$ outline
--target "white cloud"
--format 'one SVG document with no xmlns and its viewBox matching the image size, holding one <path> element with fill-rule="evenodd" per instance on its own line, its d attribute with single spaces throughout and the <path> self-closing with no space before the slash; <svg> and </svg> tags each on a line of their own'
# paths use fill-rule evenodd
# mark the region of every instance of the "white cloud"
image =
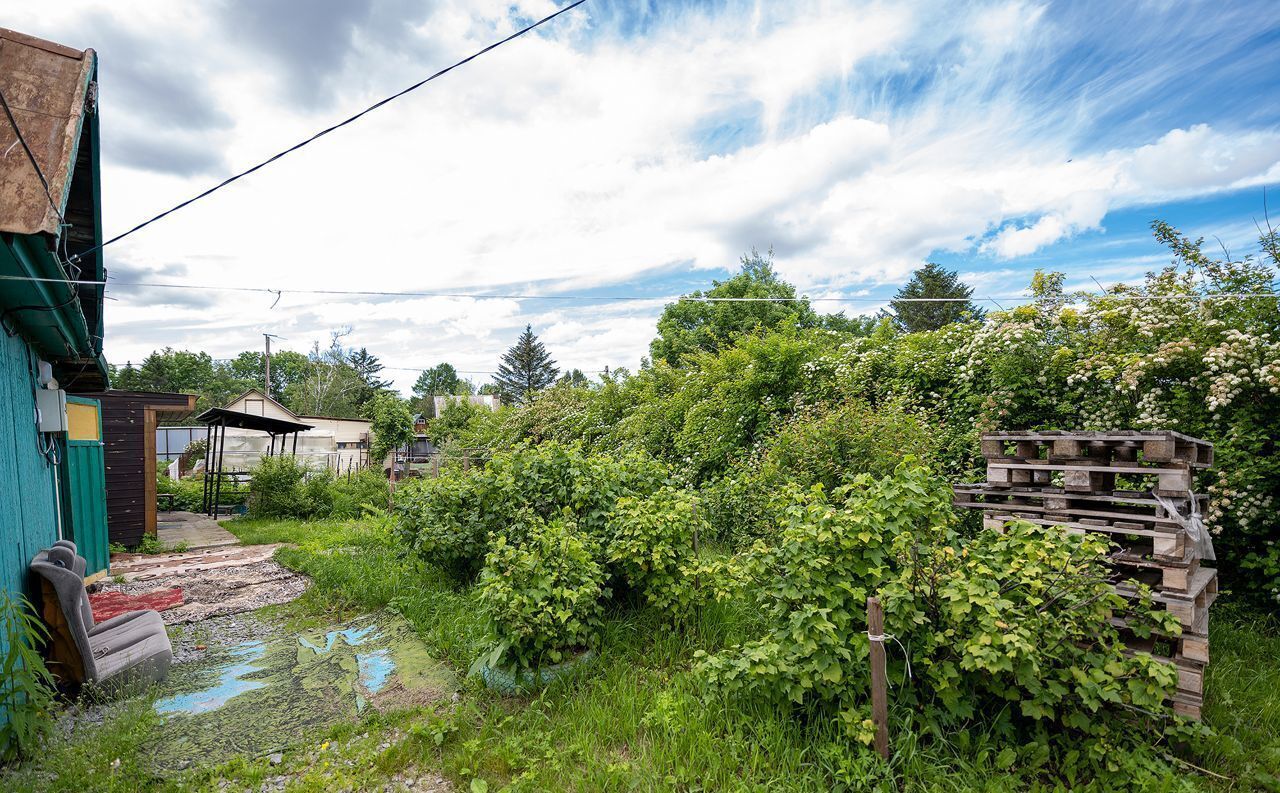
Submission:
<svg viewBox="0 0 1280 793">
<path fill-rule="evenodd" d="M 1229 134 L 1214 130 L 1207 124 L 1199 124 L 1187 129 L 1172 129 L 1155 143 L 1139 147 L 1133 154 L 1129 174 L 1134 192 L 1165 191 L 1172 195 L 1196 193 L 1264 184 L 1280 176 L 1280 133 L 1273 130 Z"/>
<path fill-rule="evenodd" d="M 399 300 L 291 295 L 290 288 L 522 292 L 605 287 L 618 294 L 677 265 L 697 270 L 732 267 L 745 249 L 775 245 L 781 272 L 812 293 L 859 289 L 900 279 L 935 251 L 983 252 L 1000 259 L 1016 258 L 1100 225 L 1110 210 L 1234 189 L 1280 178 L 1280 137 L 1273 128 L 1188 123 L 1099 138 L 1090 119 L 1149 98 L 1142 76 L 1208 68 L 1210 56 L 1171 55 L 1145 42 L 1138 56 L 1087 82 L 1067 85 L 1047 65 L 1090 36 L 1107 39 L 1111 30 L 1072 29 L 1045 6 L 1014 1 L 977 4 L 814 2 L 749 4 L 714 13 L 696 5 L 663 4 L 641 36 L 621 35 L 590 4 L 416 92 L 109 249 L 108 266 L 119 260 L 163 279 L 282 288 L 284 298 L 218 292 L 215 306 L 170 306 L 159 324 L 154 303 L 133 304 L 125 290 L 107 307 L 109 358 L 135 361 L 156 345 L 193 346 L 224 355 L 257 345 L 262 331 L 280 332 L 298 350 L 343 324 L 355 328 L 351 338 L 396 366 L 451 361 L 461 369 L 490 370 L 526 322 L 533 323 L 563 367 L 635 366 L 648 344 L 661 304 L 592 305 L 416 298 Z M 250 41 L 225 34 L 214 10 L 151 0 L 122 11 L 101 1 L 33 4 L 14 9 L 8 25 L 80 46 L 96 45 L 95 29 L 76 27 L 91 8 L 137 39 L 156 42 L 152 60 L 170 59 L 232 125 L 173 137 L 181 145 L 204 144 L 231 168 L 244 168 L 349 112 L 515 29 L 508 3 L 480 0 L 425 11 L 409 4 L 374 4 L 341 45 L 339 66 L 323 71 L 324 96 L 289 101 L 288 90 L 299 71 L 263 54 L 270 30 Z M 212 179 L 138 167 L 147 152 L 132 151 L 104 168 L 104 209 L 107 232 L 118 231 L 207 187 Z M 127 130 L 131 141 L 154 129 L 113 103 L 112 63 L 134 55 L 103 42 L 103 139 Z M 741 125 L 743 137 L 709 155 L 696 131 Z M 520 4 L 524 20 L 549 12 L 550 0 Z M 1204 25 L 1204 35 L 1231 47 L 1233 34 Z"/>
</svg>

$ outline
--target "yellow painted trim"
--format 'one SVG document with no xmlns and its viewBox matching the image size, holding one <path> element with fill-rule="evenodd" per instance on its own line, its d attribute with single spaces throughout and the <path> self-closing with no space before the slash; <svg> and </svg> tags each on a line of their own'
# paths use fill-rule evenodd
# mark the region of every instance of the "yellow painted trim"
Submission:
<svg viewBox="0 0 1280 793">
<path fill-rule="evenodd" d="M 72 441 L 100 441 L 99 407 L 95 405 L 83 404 L 67 401 L 68 439 Z"/>
</svg>

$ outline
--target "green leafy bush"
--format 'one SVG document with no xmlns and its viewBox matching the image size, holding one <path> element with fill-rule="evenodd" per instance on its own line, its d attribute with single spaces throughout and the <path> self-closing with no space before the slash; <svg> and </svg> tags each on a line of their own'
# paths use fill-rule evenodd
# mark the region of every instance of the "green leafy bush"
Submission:
<svg viewBox="0 0 1280 793">
<path fill-rule="evenodd" d="M 457 580 L 466 581 L 475 577 L 483 563 L 491 524 L 486 518 L 479 490 L 480 477 L 451 470 L 433 478 L 412 481 L 397 492 L 396 509 L 400 536 L 428 562 L 439 566 Z"/>
<path fill-rule="evenodd" d="M 1138 635 L 1148 637 L 1154 628 L 1177 634 L 1178 622 L 1166 611 L 1153 609 L 1148 591 L 1134 603 L 1114 593 L 1108 582 L 1110 569 L 1103 563 L 1111 543 L 1099 536 L 1014 521 L 1003 532 L 985 531 L 960 544 L 941 537 L 927 544 L 905 536 L 894 541 L 899 571 L 882 586 L 887 629 L 910 637 L 912 657 L 922 659 L 917 684 L 928 698 L 936 698 L 956 717 L 971 718 L 983 703 L 1013 703 L 1021 715 L 1036 721 L 1053 721 L 1086 733 L 1094 728 L 1095 713 L 1109 706 L 1130 706 L 1160 712 L 1177 678 L 1173 668 L 1144 655 L 1128 656 L 1110 617 L 1123 616 Z"/>
<path fill-rule="evenodd" d="M 253 473 L 249 489 L 248 514 L 253 518 L 336 519 L 359 517 L 366 505 L 381 509 L 387 505 L 387 480 L 373 469 L 366 469 L 349 476 L 338 476 L 328 469 L 313 469 L 292 454 L 264 458 Z"/>
<path fill-rule="evenodd" d="M 725 653 L 704 659 L 702 666 L 709 681 L 720 688 L 800 703 L 810 699 L 839 702 L 852 692 L 862 691 L 867 653 L 865 622 L 866 600 L 893 571 L 891 543 L 895 535 L 923 533 L 930 525 L 946 525 L 951 516 L 950 498 L 931 485 L 924 470 L 903 468 L 895 476 L 877 480 L 865 474 L 828 495 L 820 484 L 806 490 L 790 489 L 781 531 L 774 545 L 762 547 L 752 561 L 756 602 L 770 631 L 767 635 Z"/>
<path fill-rule="evenodd" d="M 252 474 L 248 514 L 256 518 L 270 517 L 275 518 L 308 518 L 328 513 L 328 504 L 317 504 L 308 500 L 305 483 L 309 470 L 305 463 L 290 454 L 263 458 Z"/>
<path fill-rule="evenodd" d="M 765 698 L 832 706 L 855 736 L 869 741 L 866 599 L 876 593 L 884 600 L 887 633 L 895 635 L 909 657 L 914 678 L 894 699 L 940 704 L 952 719 L 970 718 L 987 706 L 992 714 L 1012 704 L 1014 717 L 1097 734 L 1116 727 L 1099 714 L 1110 706 L 1160 712 L 1176 678 L 1174 670 L 1143 655 L 1128 656 L 1109 618 L 1122 613 L 1141 636 L 1155 627 L 1177 631 L 1169 613 L 1151 609 L 1149 596 L 1130 603 L 1113 593 L 1107 582 L 1105 539 L 1014 522 L 1003 533 L 983 532 L 964 542 L 954 533 L 949 489 L 923 469 L 905 464 L 891 476 L 876 480 L 864 475 L 828 496 L 821 486 L 793 492 L 777 544 L 763 549 L 753 565 L 758 605 L 769 628 L 764 636 L 699 662 L 706 679 L 719 689 Z M 901 652 L 896 652 L 890 675 L 905 675 Z"/>
<path fill-rule="evenodd" d="M 935 447 L 932 422 L 925 416 L 912 412 L 901 402 L 890 402 L 875 408 L 864 402 L 855 400 L 832 406 L 808 406 L 798 409 L 750 456 L 737 461 L 726 476 L 711 481 L 703 487 L 708 517 L 718 538 L 740 546 L 773 535 L 785 503 L 778 498 L 790 484 L 805 488 L 819 483 L 830 492 L 862 472 L 879 478 L 891 474 L 906 454 L 927 461 Z"/>
<path fill-rule="evenodd" d="M 372 436 L 369 453 L 369 459 L 379 466 L 392 449 L 401 448 L 414 440 L 413 417 L 407 403 L 396 394 L 384 391 L 376 394 L 364 407 L 364 413 L 370 420 L 370 432 Z"/>
<path fill-rule="evenodd" d="M 697 498 L 687 490 L 665 487 L 648 497 L 621 497 L 613 514 L 607 558 L 620 578 L 654 607 L 677 617 L 682 616 L 697 599 L 697 538 L 707 535 L 707 524 L 699 514 Z"/>
<path fill-rule="evenodd" d="M 429 562 L 441 566 L 461 580 L 469 580 L 480 568 L 492 536 L 506 536 L 512 526 L 522 525 L 530 514 L 547 521 L 568 511 L 580 531 L 593 539 L 598 550 L 607 547 L 609 520 L 619 496 L 651 493 L 670 479 L 665 467 L 642 455 L 629 455 L 618 458 L 584 454 L 581 447 L 547 443 L 494 454 L 486 465 L 467 472 L 447 471 L 438 478 L 413 481 L 397 494 L 400 535 Z"/>
<path fill-rule="evenodd" d="M 173 509 L 178 510 L 199 512 L 202 505 L 204 489 L 203 478 L 198 478 L 174 480 L 166 475 L 159 475 L 157 482 L 157 493 L 173 494 Z"/>
<path fill-rule="evenodd" d="M 51 712 L 54 695 L 54 680 L 37 648 L 47 639 L 47 631 L 24 597 L 15 602 L 7 593 L 0 593 L 0 705 L 0 760 L 9 761 L 30 755 L 44 737 L 51 734 L 54 722 Z"/>
<path fill-rule="evenodd" d="M 671 465 L 681 478 L 705 488 L 709 517 L 721 537 L 767 536 L 775 522 L 766 497 L 780 490 L 759 456 L 789 435 L 800 451 L 779 468 L 803 486 L 871 469 L 821 463 L 823 432 L 858 438 L 858 428 L 834 420 L 844 406 L 856 402 L 913 415 L 928 432 L 928 460 L 954 479 L 968 480 L 980 466 L 978 434 L 993 429 L 1171 429 L 1207 439 L 1216 445 L 1216 466 L 1197 475 L 1196 490 L 1211 495 L 1206 520 L 1215 534 L 1224 580 L 1235 592 L 1255 598 L 1280 599 L 1280 546 L 1275 506 L 1280 498 L 1280 452 L 1273 429 L 1280 421 L 1280 311 L 1276 310 L 1277 243 L 1274 233 L 1264 233 L 1259 255 L 1224 261 L 1211 258 L 1201 244 L 1163 223 L 1154 223 L 1155 238 L 1172 253 L 1172 264 L 1134 285 L 1119 285 L 1102 294 L 1068 293 L 1061 274 L 1037 273 L 1030 286 L 1033 303 L 931 331 L 901 334 L 888 322 L 854 332 L 786 327 L 727 336 L 699 352 L 682 353 L 676 368 L 662 361 L 587 389 L 568 389 L 532 406 L 477 415 L 455 430 L 465 445 L 501 448 L 526 440 L 580 441 L 596 452 L 642 451 Z M 833 460 L 879 454 L 855 442 L 848 451 L 833 449 Z M 917 450 L 908 434 L 905 449 Z"/>
<path fill-rule="evenodd" d="M 593 538 L 579 531 L 572 518 L 567 515 L 546 521 L 533 516 L 519 540 L 495 536 L 479 581 L 479 600 L 491 623 L 493 646 L 482 659 L 491 666 L 510 666 L 520 669 L 532 669 L 561 662 L 572 654 L 595 645 L 608 591 L 605 585 L 605 572 L 598 560 Z"/>
</svg>

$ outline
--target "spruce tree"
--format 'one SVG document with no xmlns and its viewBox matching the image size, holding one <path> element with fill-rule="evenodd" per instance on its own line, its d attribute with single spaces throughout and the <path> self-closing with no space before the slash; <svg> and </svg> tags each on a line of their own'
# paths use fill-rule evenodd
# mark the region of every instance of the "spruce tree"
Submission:
<svg viewBox="0 0 1280 793">
<path fill-rule="evenodd" d="M 956 271 L 949 271 L 937 264 L 931 262 L 914 272 L 910 281 L 899 290 L 891 304 L 896 315 L 895 322 L 899 328 L 906 332 L 930 331 L 958 321 L 981 318 L 985 313 L 969 300 L 973 290 L 959 280 Z M 907 302 L 919 298 L 937 298 L 960 299 L 953 302 Z"/>
<path fill-rule="evenodd" d="M 356 395 L 356 404 L 365 406 L 377 394 L 390 388 L 391 382 L 387 380 L 383 380 L 379 375 L 384 368 L 377 356 L 371 354 L 363 347 L 358 350 L 352 350 L 348 356 L 347 364 L 356 372 L 362 383 Z"/>
<path fill-rule="evenodd" d="M 525 330 L 514 345 L 503 355 L 501 364 L 493 379 L 504 402 L 516 404 L 524 404 L 533 400 L 536 393 L 554 383 L 559 371 L 545 347 L 531 331 L 531 326 L 527 325 Z"/>
</svg>

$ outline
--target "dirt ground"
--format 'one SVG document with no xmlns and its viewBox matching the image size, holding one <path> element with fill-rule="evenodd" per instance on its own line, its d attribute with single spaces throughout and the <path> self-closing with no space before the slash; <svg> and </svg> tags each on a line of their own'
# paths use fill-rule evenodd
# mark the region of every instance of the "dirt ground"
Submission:
<svg viewBox="0 0 1280 793">
<path fill-rule="evenodd" d="M 119 555 L 112 560 L 111 577 L 101 582 L 100 591 L 112 591 L 135 595 L 173 587 L 182 587 L 184 600 L 181 606 L 160 613 L 167 625 L 190 624 L 214 617 L 243 613 L 266 606 L 290 602 L 304 592 L 310 582 L 306 577 L 293 572 L 270 559 L 277 545 L 264 545 L 213 549 L 155 556 Z"/>
</svg>

